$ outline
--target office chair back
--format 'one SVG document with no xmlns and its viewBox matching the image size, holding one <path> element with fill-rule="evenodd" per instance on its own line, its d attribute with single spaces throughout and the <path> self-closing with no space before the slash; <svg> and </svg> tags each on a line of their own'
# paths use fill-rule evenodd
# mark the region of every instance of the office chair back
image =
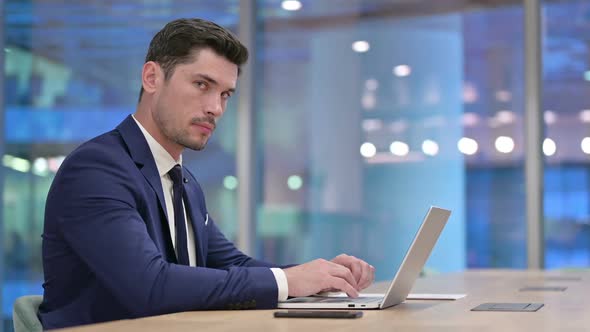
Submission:
<svg viewBox="0 0 590 332">
<path fill-rule="evenodd" d="M 37 315 L 39 307 L 43 299 L 43 297 L 39 295 L 30 295 L 17 298 L 13 307 L 13 316 L 14 332 L 39 332 L 43 331 L 42 325 Z"/>
</svg>

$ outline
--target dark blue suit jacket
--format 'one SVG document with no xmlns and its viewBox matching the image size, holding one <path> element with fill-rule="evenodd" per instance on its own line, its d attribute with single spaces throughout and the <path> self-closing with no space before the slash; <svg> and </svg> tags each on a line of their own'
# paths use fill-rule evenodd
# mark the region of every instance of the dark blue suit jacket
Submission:
<svg viewBox="0 0 590 332">
<path fill-rule="evenodd" d="M 252 259 L 236 249 L 234 245 L 224 237 L 211 218 L 205 226 L 206 207 L 202 189 L 192 174 L 185 168 L 183 176 L 189 180 L 185 184 L 188 200 L 185 204 L 194 231 L 198 267 L 178 265 L 170 238 L 162 187 L 154 159 L 143 135 L 130 115 L 114 130 L 84 143 L 66 158 L 56 175 L 47 198 L 43 239 L 44 298 L 39 315 L 45 329 L 56 328 L 121 319 L 193 310 L 218 309 L 274 308 L 277 303 L 277 285 L 269 264 Z"/>
</svg>

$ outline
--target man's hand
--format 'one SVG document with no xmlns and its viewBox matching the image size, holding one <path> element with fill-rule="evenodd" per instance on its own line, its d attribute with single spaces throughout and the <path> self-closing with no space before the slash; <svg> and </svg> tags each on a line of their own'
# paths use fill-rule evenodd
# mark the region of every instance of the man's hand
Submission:
<svg viewBox="0 0 590 332">
<path fill-rule="evenodd" d="M 347 267 L 351 271 L 353 275 L 357 285 L 356 289 L 359 291 L 366 288 L 374 281 L 375 269 L 373 266 L 364 261 L 353 256 L 351 256 L 344 254 L 342 254 L 332 259 L 332 262 Z"/>
<path fill-rule="evenodd" d="M 351 271 L 346 265 L 332 262 L 322 259 L 318 259 L 313 261 L 300 265 L 285 269 L 284 272 L 287 278 L 288 286 L 288 295 L 295 297 L 312 295 L 328 289 L 336 289 L 346 292 L 349 297 L 358 297 L 358 285 L 357 280 Z M 347 259 L 344 261 L 348 262 L 351 260 Z"/>
</svg>

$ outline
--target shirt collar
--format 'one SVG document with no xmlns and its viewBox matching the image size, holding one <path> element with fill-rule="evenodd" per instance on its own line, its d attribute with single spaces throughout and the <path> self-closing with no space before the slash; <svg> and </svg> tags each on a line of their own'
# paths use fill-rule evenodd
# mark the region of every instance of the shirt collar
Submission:
<svg viewBox="0 0 590 332">
<path fill-rule="evenodd" d="M 177 162 L 154 138 L 141 124 L 135 117 L 133 114 L 132 116 L 134 120 L 140 129 L 144 136 L 152 153 L 154 159 L 160 176 L 161 177 L 166 174 L 177 164 L 182 165 L 182 154 Z"/>
</svg>

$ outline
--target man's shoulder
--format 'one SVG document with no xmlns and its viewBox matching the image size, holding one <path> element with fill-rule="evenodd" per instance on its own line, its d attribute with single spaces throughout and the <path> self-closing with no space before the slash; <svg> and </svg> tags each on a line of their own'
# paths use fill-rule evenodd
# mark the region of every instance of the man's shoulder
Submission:
<svg viewBox="0 0 590 332">
<path fill-rule="evenodd" d="M 57 197 L 64 197 L 63 190 L 78 193 L 90 190 L 96 192 L 102 190 L 106 190 L 112 192 L 116 184 L 128 183 L 129 181 L 133 181 L 135 172 L 138 168 L 127 150 L 126 146 L 117 130 L 113 130 L 92 139 L 82 144 L 73 151 L 65 158 L 56 174 L 51 187 L 50 194 L 53 192 L 58 192 Z"/>
<path fill-rule="evenodd" d="M 71 152 L 67 159 L 85 157 L 104 157 L 108 155 L 115 155 L 123 153 L 127 150 L 119 132 L 115 129 L 93 138 L 83 143 Z"/>
<path fill-rule="evenodd" d="M 68 158 L 77 157 L 91 157 L 95 154 L 102 155 L 112 155 L 115 157 L 121 157 L 120 154 L 130 155 L 129 149 L 134 147 L 128 145 L 138 145 L 138 140 L 133 138 L 141 132 L 130 115 L 115 128 L 91 139 L 83 143 L 71 152 Z"/>
</svg>

